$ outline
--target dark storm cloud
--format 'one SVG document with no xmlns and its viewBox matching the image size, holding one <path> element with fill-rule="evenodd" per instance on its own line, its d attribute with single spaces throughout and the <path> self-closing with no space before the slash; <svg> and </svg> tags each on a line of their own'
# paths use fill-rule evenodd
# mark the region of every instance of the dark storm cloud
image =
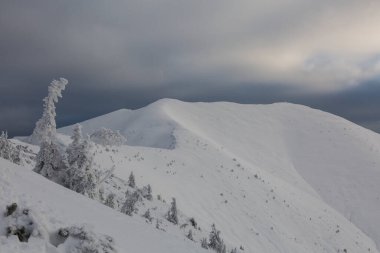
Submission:
<svg viewBox="0 0 380 253">
<path fill-rule="evenodd" d="M 380 3 L 372 0 L 356 1 L 273 0 L 239 1 L 221 0 L 217 2 L 198 0 L 189 1 L 147 0 L 110 1 L 46 0 L 25 1 L 14 0 L 1 2 L 0 16 L 0 129 L 8 129 L 12 135 L 24 135 L 30 133 L 42 110 L 42 99 L 46 94 L 47 86 L 53 78 L 66 77 L 70 82 L 58 107 L 58 124 L 62 126 L 124 107 L 138 108 L 165 96 L 190 101 L 212 101 L 225 100 L 243 103 L 266 103 L 285 101 L 306 104 L 338 114 L 377 130 L 379 83 L 374 81 L 380 73 L 380 37 L 378 33 Z"/>
</svg>

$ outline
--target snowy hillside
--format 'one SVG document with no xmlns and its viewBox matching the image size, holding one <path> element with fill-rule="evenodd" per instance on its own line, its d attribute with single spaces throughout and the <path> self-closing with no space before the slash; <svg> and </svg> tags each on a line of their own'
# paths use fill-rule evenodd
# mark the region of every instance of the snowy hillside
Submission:
<svg viewBox="0 0 380 253">
<path fill-rule="evenodd" d="M 142 219 L 135 219 L 114 210 L 58 185 L 23 167 L 18 166 L 0 158 L 0 168 L 1 172 L 0 181 L 0 203 L 1 215 L 5 212 L 6 206 L 12 203 L 18 203 L 29 210 L 29 214 L 35 223 L 40 234 L 35 237 L 32 236 L 28 243 L 21 243 L 15 238 L 6 238 L 3 234 L 6 224 L 4 218 L 0 219 L 0 253 L 16 253 L 20 252 L 37 253 L 53 253 L 74 252 L 78 251 L 65 251 L 63 245 L 57 248 L 53 246 L 55 243 L 52 235 L 60 228 L 74 225 L 81 226 L 85 224 L 96 233 L 108 235 L 114 239 L 117 252 L 194 252 L 207 252 L 193 242 L 174 232 L 169 229 L 165 232 L 154 228 Z"/>
<path fill-rule="evenodd" d="M 380 177 L 380 139 L 379 135 L 333 115 L 301 106 L 282 103 L 270 105 L 242 105 L 230 103 L 186 103 L 175 100 L 161 100 L 137 111 L 120 110 L 82 123 L 84 132 L 91 133 L 103 127 L 118 130 L 127 137 L 127 146 L 118 147 L 114 151 L 98 148 L 96 162 L 105 170 L 116 166 L 115 175 L 126 180 L 132 170 L 141 184 L 151 184 L 155 192 L 170 200 L 171 195 L 176 197 L 179 209 L 189 217 L 195 217 L 202 229 L 208 229 L 213 222 L 221 231 L 226 244 L 232 247 L 242 245 L 246 252 L 377 252 L 373 240 L 380 246 L 380 199 L 380 188 L 378 184 Z M 71 126 L 58 130 L 63 134 L 71 134 Z M 61 135 L 62 140 L 68 144 L 68 137 Z"/>
</svg>

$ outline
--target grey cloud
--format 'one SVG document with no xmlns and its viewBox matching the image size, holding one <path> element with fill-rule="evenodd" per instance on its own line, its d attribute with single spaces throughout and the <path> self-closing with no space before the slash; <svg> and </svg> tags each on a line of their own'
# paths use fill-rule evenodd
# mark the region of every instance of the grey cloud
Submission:
<svg viewBox="0 0 380 253">
<path fill-rule="evenodd" d="M 339 114 L 369 126 L 379 115 L 375 114 L 377 103 L 371 96 L 379 93 L 375 85 L 367 85 L 366 80 L 375 80 L 380 72 L 380 43 L 372 31 L 377 31 L 380 19 L 376 18 L 379 9 L 376 1 L 337 0 L 333 1 L 292 0 L 276 1 L 261 0 L 251 1 L 232 1 L 222 0 L 217 3 L 199 0 L 189 1 L 150 0 L 80 1 L 75 0 L 55 1 L 43 0 L 29 1 L 15 0 L 2 2 L 0 10 L 0 109 L 0 129 L 12 129 L 12 134 L 29 134 L 41 111 L 41 100 L 45 95 L 47 86 L 53 78 L 66 77 L 70 83 L 58 108 L 58 124 L 63 125 L 111 111 L 122 107 L 137 108 L 163 97 L 171 97 L 191 101 L 210 101 L 225 100 L 244 103 L 266 103 L 285 101 L 307 104 Z M 356 88 L 347 88 L 351 83 L 356 83 Z M 364 42 L 359 41 L 360 36 L 367 38 Z M 345 24 L 352 26 L 352 30 L 345 28 Z M 368 21 L 366 16 L 375 18 Z"/>
</svg>

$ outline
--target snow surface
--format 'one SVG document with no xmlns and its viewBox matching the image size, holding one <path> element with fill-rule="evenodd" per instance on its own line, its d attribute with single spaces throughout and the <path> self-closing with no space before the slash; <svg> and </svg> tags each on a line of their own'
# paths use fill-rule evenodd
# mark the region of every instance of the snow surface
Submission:
<svg viewBox="0 0 380 253">
<path fill-rule="evenodd" d="M 176 100 L 164 99 L 138 110 L 120 110 L 82 123 L 84 132 L 90 133 L 102 127 L 118 130 L 127 137 L 129 146 L 122 146 L 114 154 L 104 153 L 97 156 L 98 163 L 106 169 L 116 166 L 115 175 L 126 179 L 132 170 L 143 184 L 151 184 L 155 192 L 167 197 L 175 196 L 180 209 L 189 216 L 194 216 L 204 228 L 215 222 L 228 245 L 243 245 L 247 252 L 341 252 L 345 249 L 349 252 L 376 252 L 375 246 L 367 235 L 380 246 L 380 188 L 378 183 L 380 179 L 380 139 L 379 135 L 336 116 L 303 106 L 282 103 L 269 105 L 243 105 L 223 102 L 215 103 L 187 103 Z M 58 132 L 70 135 L 71 128 L 67 126 Z"/>
<path fill-rule="evenodd" d="M 24 167 L 18 166 L 0 158 L 0 167 L 1 171 L 0 182 L 0 208 L 5 211 L 6 205 L 16 202 L 28 208 L 39 225 L 40 229 L 45 232 L 43 238 L 31 237 L 28 243 L 22 243 L 14 236 L 7 238 L 3 235 L 4 229 L 3 219 L 0 219 L 0 253 L 17 253 L 21 252 L 36 253 L 65 253 L 64 249 L 60 247 L 56 248 L 50 242 L 49 235 L 53 234 L 60 228 L 75 225 L 88 224 L 95 232 L 108 235 L 114 238 L 118 252 L 122 253 L 127 252 L 191 252 L 195 253 L 208 252 L 200 248 L 197 244 L 170 230 L 165 232 L 155 229 L 143 220 L 130 217 L 54 183 Z"/>
</svg>

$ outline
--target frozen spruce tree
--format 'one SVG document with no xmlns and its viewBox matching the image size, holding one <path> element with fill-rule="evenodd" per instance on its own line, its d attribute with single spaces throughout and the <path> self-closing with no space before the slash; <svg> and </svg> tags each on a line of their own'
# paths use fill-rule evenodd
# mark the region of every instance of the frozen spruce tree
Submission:
<svg viewBox="0 0 380 253">
<path fill-rule="evenodd" d="M 210 233 L 209 238 L 209 242 L 208 247 L 215 250 L 218 253 L 226 253 L 226 247 L 223 240 L 221 239 L 220 235 L 220 231 L 216 229 L 215 224 L 212 225 L 212 230 Z"/>
<path fill-rule="evenodd" d="M 56 109 L 55 105 L 58 101 L 58 99 L 62 97 L 62 92 L 65 88 L 68 82 L 65 78 L 61 78 L 58 80 L 53 80 L 48 88 L 48 96 L 43 99 L 44 104 L 43 105 L 43 114 L 41 118 L 37 122 L 34 130 L 32 134 L 28 140 L 33 144 L 40 144 L 44 141 L 48 141 L 55 138 L 56 130 L 56 120 L 55 122 L 56 113 L 55 109 Z"/>
<path fill-rule="evenodd" d="M 73 128 L 73 133 L 71 137 L 72 142 L 71 142 L 66 150 L 66 152 L 68 156 L 68 161 L 70 165 L 72 164 L 78 159 L 78 155 L 81 151 L 82 148 L 83 150 L 83 142 L 82 127 L 80 124 L 76 124 Z"/>
<path fill-rule="evenodd" d="M 150 184 L 147 184 L 149 185 L 145 186 L 141 189 L 141 193 L 143 197 L 151 201 L 153 198 L 152 194 L 152 190 Z"/>
<path fill-rule="evenodd" d="M 55 141 L 49 140 L 44 140 L 40 145 L 40 149 L 37 155 L 35 168 L 33 170 L 38 173 L 47 178 L 59 184 L 64 185 L 66 178 L 65 174 L 68 168 L 67 158 L 65 153 L 61 149 L 59 145 Z"/>
<path fill-rule="evenodd" d="M 192 231 L 191 228 L 186 236 L 189 240 L 193 241 L 194 240 Z"/>
<path fill-rule="evenodd" d="M 3 131 L 0 136 L 0 157 L 5 158 L 3 159 L 11 160 L 12 146 L 8 139 L 8 137 L 7 132 L 5 132 Z"/>
<path fill-rule="evenodd" d="M 135 177 L 132 171 L 129 176 L 128 185 L 129 186 L 132 188 L 135 188 L 136 186 L 135 179 Z"/>
<path fill-rule="evenodd" d="M 69 146 L 66 151 L 69 168 L 67 171 L 65 186 L 72 190 L 94 199 L 98 197 L 99 193 L 97 188 L 99 180 L 99 175 L 98 171 L 94 169 L 93 161 L 94 155 L 91 151 L 93 145 L 89 138 L 82 139 L 81 129 L 81 125 L 75 125 L 74 132 L 72 138 L 72 142 Z"/>
<path fill-rule="evenodd" d="M 176 199 L 174 198 L 172 198 L 171 206 L 167 214 L 167 220 L 173 223 L 174 224 L 178 224 L 178 216 L 177 212 Z"/>
<path fill-rule="evenodd" d="M 1 135 L 0 136 L 0 157 L 1 157 L 10 161 L 14 163 L 19 164 L 21 163 L 20 153 L 20 149 L 18 146 L 14 146 L 8 138 L 8 136 L 7 132 L 2 131 Z"/>
<path fill-rule="evenodd" d="M 134 212 L 138 211 L 137 210 L 136 206 L 135 206 L 137 202 L 142 200 L 142 199 L 138 191 L 131 193 L 128 190 L 126 193 L 126 199 L 122 207 L 121 212 L 126 214 L 130 216 L 132 216 Z"/>
<path fill-rule="evenodd" d="M 112 208 L 115 208 L 115 194 L 113 193 L 109 193 L 107 197 L 104 204 Z"/>
</svg>

